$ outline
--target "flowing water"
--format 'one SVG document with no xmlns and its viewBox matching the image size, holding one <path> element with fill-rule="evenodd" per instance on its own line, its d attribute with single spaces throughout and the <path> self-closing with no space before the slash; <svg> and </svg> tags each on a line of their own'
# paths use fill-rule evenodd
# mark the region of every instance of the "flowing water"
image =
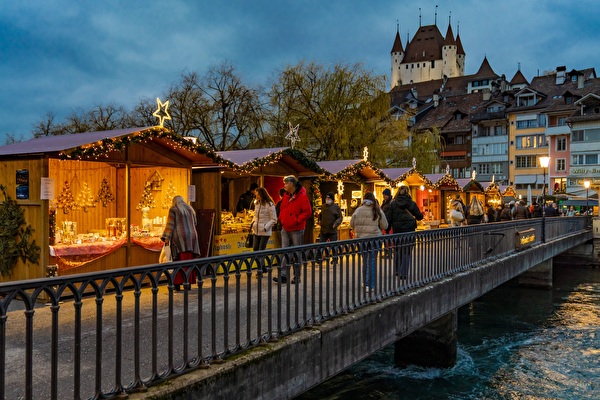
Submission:
<svg viewBox="0 0 600 400">
<path fill-rule="evenodd" d="M 600 267 L 555 267 L 554 287 L 550 290 L 526 288 L 508 283 L 474 302 L 460 309 L 458 315 L 458 346 L 457 363 L 453 368 L 443 369 L 412 367 L 400 370 L 393 365 L 394 346 L 388 347 L 301 396 L 296 400 L 323 399 L 538 399 L 600 399 Z"/>
</svg>

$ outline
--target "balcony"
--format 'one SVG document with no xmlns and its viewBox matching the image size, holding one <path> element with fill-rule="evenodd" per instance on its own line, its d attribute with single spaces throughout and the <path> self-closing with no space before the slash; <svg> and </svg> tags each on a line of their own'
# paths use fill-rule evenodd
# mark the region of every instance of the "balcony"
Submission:
<svg viewBox="0 0 600 400">
<path fill-rule="evenodd" d="M 548 126 L 545 131 L 546 136 L 566 135 L 571 133 L 571 130 L 569 126 L 565 124 L 565 125 Z"/>
<path fill-rule="evenodd" d="M 474 123 L 486 120 L 506 119 L 506 115 L 505 111 L 500 111 L 496 112 L 485 112 L 472 114 L 470 118 L 470 123 Z"/>
</svg>

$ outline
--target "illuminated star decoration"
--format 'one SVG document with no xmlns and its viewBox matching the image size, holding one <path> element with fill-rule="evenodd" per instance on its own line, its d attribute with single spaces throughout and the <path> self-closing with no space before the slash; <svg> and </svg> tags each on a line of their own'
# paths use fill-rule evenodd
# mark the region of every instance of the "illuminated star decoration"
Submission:
<svg viewBox="0 0 600 400">
<path fill-rule="evenodd" d="M 449 164 L 447 164 L 446 168 L 445 172 L 446 170 L 446 175 L 450 175 L 450 168 Z"/>
<path fill-rule="evenodd" d="M 368 147 L 365 146 L 363 150 L 363 160 L 366 161 L 367 161 L 368 157 Z"/>
<path fill-rule="evenodd" d="M 416 163 L 416 159 L 417 158 L 413 157 L 412 162 L 412 168 L 415 169 L 416 169 L 416 165 L 417 161 Z"/>
<path fill-rule="evenodd" d="M 159 98 L 156 98 L 158 107 L 157 109 L 152 115 L 159 119 L 159 126 L 162 127 L 164 126 L 164 121 L 167 120 L 171 120 L 171 116 L 168 112 L 169 100 L 168 100 L 164 103 L 163 104 Z"/>
<path fill-rule="evenodd" d="M 299 124 L 294 127 L 293 127 L 291 123 L 288 122 L 289 126 L 289 132 L 286 136 L 286 139 L 290 140 L 292 150 L 295 146 L 296 142 L 302 141 L 301 140 L 298 134 L 299 126 Z"/>
<path fill-rule="evenodd" d="M 340 197 L 342 196 L 344 189 L 344 185 L 342 181 L 340 179 L 337 184 L 337 190 Z"/>
<path fill-rule="evenodd" d="M 476 176 L 476 171 L 474 168 L 472 171 L 472 180 L 475 180 Z"/>
</svg>

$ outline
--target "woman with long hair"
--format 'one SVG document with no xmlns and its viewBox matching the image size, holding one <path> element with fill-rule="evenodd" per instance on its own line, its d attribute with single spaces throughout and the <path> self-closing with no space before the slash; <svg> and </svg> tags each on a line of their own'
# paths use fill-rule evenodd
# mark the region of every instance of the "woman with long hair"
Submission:
<svg viewBox="0 0 600 400">
<path fill-rule="evenodd" d="M 274 201 L 264 187 L 259 187 L 255 189 L 256 198 L 254 201 L 254 216 L 251 227 L 252 231 L 254 235 L 253 248 L 254 251 L 266 249 L 268 242 L 272 234 L 273 228 L 277 222 L 277 216 Z M 259 265 L 260 270 L 257 272 L 263 273 L 264 269 Z"/>
<path fill-rule="evenodd" d="M 376 237 L 382 235 L 382 230 L 387 229 L 388 223 L 385 214 L 381 209 L 377 200 L 372 192 L 367 192 L 364 196 L 361 206 L 356 209 L 352 215 L 350 225 L 354 231 L 356 238 Z M 364 251 L 363 260 L 363 272 L 364 284 L 367 291 L 371 291 L 375 289 L 376 261 L 377 252 L 380 246 L 368 242 Z"/>
</svg>

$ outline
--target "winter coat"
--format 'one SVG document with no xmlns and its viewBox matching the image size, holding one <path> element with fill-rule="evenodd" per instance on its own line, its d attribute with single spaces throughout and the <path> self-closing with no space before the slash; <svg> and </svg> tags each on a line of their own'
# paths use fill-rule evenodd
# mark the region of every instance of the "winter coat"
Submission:
<svg viewBox="0 0 600 400">
<path fill-rule="evenodd" d="M 417 226 L 417 221 L 423 220 L 423 215 L 416 204 L 409 195 L 403 194 L 395 197 L 390 206 L 386 215 L 387 218 L 392 227 L 394 233 L 407 232 L 415 231 Z"/>
<path fill-rule="evenodd" d="M 373 221 L 373 205 L 368 205 L 364 203 L 353 212 L 351 219 L 350 224 L 357 238 L 373 237 L 382 235 L 382 229 L 386 229 L 388 226 L 388 222 L 384 213 L 380 209 L 380 217 Z"/>
<path fill-rule="evenodd" d="M 271 236 L 273 227 L 274 227 L 277 221 L 277 216 L 276 212 L 275 205 L 272 203 L 263 204 L 255 201 L 254 210 L 254 217 L 252 223 L 252 231 L 255 235 L 260 236 Z"/>
<path fill-rule="evenodd" d="M 512 219 L 512 215 L 510 207 L 504 207 L 501 212 L 500 215 L 500 221 L 511 221 Z"/>
<path fill-rule="evenodd" d="M 306 222 L 312 215 L 312 208 L 304 187 L 298 187 L 293 195 L 286 192 L 283 197 L 280 207 L 280 213 L 279 217 L 283 229 L 288 232 L 304 230 L 306 226 Z"/>
<path fill-rule="evenodd" d="M 340 207 L 334 203 L 329 205 L 323 204 L 319 218 L 321 227 L 321 233 L 328 234 L 335 233 L 337 229 L 342 222 L 342 213 Z"/>
<path fill-rule="evenodd" d="M 514 218 L 518 220 L 526 219 L 530 218 L 530 215 L 529 210 L 525 205 L 519 204 L 517 205 L 516 205 L 513 212 L 514 212 Z"/>
<path fill-rule="evenodd" d="M 195 258 L 200 256 L 200 251 L 196 227 L 197 222 L 196 218 L 196 214 L 193 208 L 183 201 L 179 201 L 170 208 L 167 221 L 161 239 L 165 242 L 170 243 L 173 260 L 178 260 L 179 253 L 184 252 L 191 252 Z"/>
<path fill-rule="evenodd" d="M 391 205 L 392 199 L 391 197 L 388 197 L 382 202 L 381 207 L 382 210 L 386 216 Z M 392 229 L 391 222 L 390 224 L 388 220 L 388 228 L 384 231 L 389 234 Z"/>
</svg>

